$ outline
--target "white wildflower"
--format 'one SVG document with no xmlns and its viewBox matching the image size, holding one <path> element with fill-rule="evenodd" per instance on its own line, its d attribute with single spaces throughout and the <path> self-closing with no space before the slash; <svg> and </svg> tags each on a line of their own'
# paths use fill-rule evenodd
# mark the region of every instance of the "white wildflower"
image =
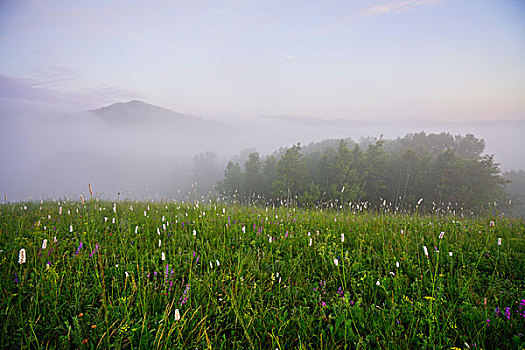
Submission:
<svg viewBox="0 0 525 350">
<path fill-rule="evenodd" d="M 445 233 L 446 232 L 442 231 L 439 236 L 439 239 L 443 239 Z"/>
<path fill-rule="evenodd" d="M 428 256 L 428 251 L 426 246 L 423 246 L 423 248 L 425 256 L 429 257 Z"/>
<path fill-rule="evenodd" d="M 46 249 L 47 245 L 47 239 L 44 239 L 42 243 L 42 248 L 43 250 Z"/>
<path fill-rule="evenodd" d="M 335 259 L 333 261 L 335 266 L 338 266 L 339 262 L 337 258 L 333 258 Z"/>
<path fill-rule="evenodd" d="M 166 253 L 162 252 L 161 257 L 162 261 L 166 260 L 165 259 L 165 254 Z"/>
<path fill-rule="evenodd" d="M 174 316 L 175 321 L 179 321 L 181 317 L 179 309 L 175 309 Z"/>
<path fill-rule="evenodd" d="M 26 261 L 26 252 L 24 248 L 22 248 L 19 253 L 19 264 L 24 264 Z"/>
</svg>

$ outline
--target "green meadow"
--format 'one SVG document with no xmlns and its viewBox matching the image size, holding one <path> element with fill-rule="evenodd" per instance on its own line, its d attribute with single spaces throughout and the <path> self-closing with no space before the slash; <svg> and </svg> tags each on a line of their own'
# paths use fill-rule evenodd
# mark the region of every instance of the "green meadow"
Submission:
<svg viewBox="0 0 525 350">
<path fill-rule="evenodd" d="M 523 349 L 525 345 L 525 221 L 492 214 L 475 216 L 454 212 L 437 211 L 430 214 L 395 212 L 387 208 L 367 210 L 360 206 L 338 209 L 303 209 L 291 207 L 235 206 L 210 201 L 189 203 L 173 202 L 100 201 L 93 198 L 84 202 L 64 200 L 0 205 L 0 275 L 1 349 L 121 349 L 465 349 Z"/>
</svg>

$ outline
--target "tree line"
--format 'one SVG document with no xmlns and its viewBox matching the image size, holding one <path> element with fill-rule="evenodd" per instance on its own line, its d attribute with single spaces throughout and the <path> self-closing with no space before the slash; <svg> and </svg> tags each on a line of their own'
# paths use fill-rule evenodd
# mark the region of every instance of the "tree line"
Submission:
<svg viewBox="0 0 525 350">
<path fill-rule="evenodd" d="M 367 138 L 356 144 L 352 139 L 328 140 L 302 147 L 299 143 L 264 157 L 256 151 L 250 153 L 243 165 L 233 161 L 227 163 L 223 179 L 216 184 L 215 190 L 226 199 L 241 203 L 249 203 L 259 201 L 310 206 L 316 206 L 329 204 L 338 206 L 365 202 L 373 208 L 385 203 L 401 209 L 414 208 L 417 203 L 429 209 L 434 206 L 449 205 L 468 210 L 478 210 L 495 201 L 504 200 L 506 181 L 492 155 L 484 155 L 485 142 L 471 134 L 453 136 L 449 133 L 431 134 L 420 132 L 392 140 Z"/>
</svg>

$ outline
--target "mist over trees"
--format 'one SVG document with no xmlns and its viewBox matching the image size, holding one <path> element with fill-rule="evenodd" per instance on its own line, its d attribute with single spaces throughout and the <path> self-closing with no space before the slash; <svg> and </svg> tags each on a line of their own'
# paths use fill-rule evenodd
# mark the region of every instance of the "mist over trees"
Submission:
<svg viewBox="0 0 525 350">
<path fill-rule="evenodd" d="M 506 189 L 506 192 L 512 205 L 509 205 L 509 211 L 511 215 L 519 217 L 525 217 L 525 171 L 521 169 L 519 170 L 514 170 L 508 171 L 503 173 L 503 176 L 508 182 Z"/>
<path fill-rule="evenodd" d="M 386 202 L 400 209 L 413 208 L 422 197 L 420 208 L 430 209 L 434 206 L 448 206 L 477 211 L 495 202 L 509 199 L 504 189 L 507 182 L 491 155 L 484 155 L 485 142 L 471 134 L 453 136 L 449 133 L 431 134 L 420 132 L 392 140 L 366 138 L 358 144 L 349 139 L 328 140 L 302 147 L 299 143 L 264 157 L 254 150 L 243 164 L 233 161 L 227 162 L 224 179 L 215 186 L 217 193 L 235 202 L 246 203 L 261 200 L 282 204 L 294 204 L 307 206 L 326 205 L 346 205 L 350 203 L 367 202 L 369 206 L 376 207 Z"/>
</svg>

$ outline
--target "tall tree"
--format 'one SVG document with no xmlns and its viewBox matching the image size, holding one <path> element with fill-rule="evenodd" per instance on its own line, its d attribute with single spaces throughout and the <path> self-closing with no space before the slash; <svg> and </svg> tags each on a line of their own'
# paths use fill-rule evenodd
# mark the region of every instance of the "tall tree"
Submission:
<svg viewBox="0 0 525 350">
<path fill-rule="evenodd" d="M 241 194 L 241 190 L 243 175 L 242 170 L 239 164 L 229 161 L 226 167 L 223 180 L 217 183 L 216 190 L 220 193 L 231 199 L 238 200 Z"/>
<path fill-rule="evenodd" d="M 289 204 L 293 201 L 296 196 L 302 195 L 305 190 L 308 183 L 308 175 L 303 156 L 300 152 L 301 148 L 299 143 L 286 150 L 277 163 L 276 174 L 273 186 L 275 194 L 282 199 L 286 199 L 286 203 Z"/>
<path fill-rule="evenodd" d="M 262 172 L 262 164 L 259 153 L 255 152 L 249 154 L 248 159 L 244 165 L 245 170 L 244 172 L 243 191 L 244 193 L 250 201 L 255 196 L 261 194 L 262 190 L 262 179 L 263 181 Z"/>
</svg>

